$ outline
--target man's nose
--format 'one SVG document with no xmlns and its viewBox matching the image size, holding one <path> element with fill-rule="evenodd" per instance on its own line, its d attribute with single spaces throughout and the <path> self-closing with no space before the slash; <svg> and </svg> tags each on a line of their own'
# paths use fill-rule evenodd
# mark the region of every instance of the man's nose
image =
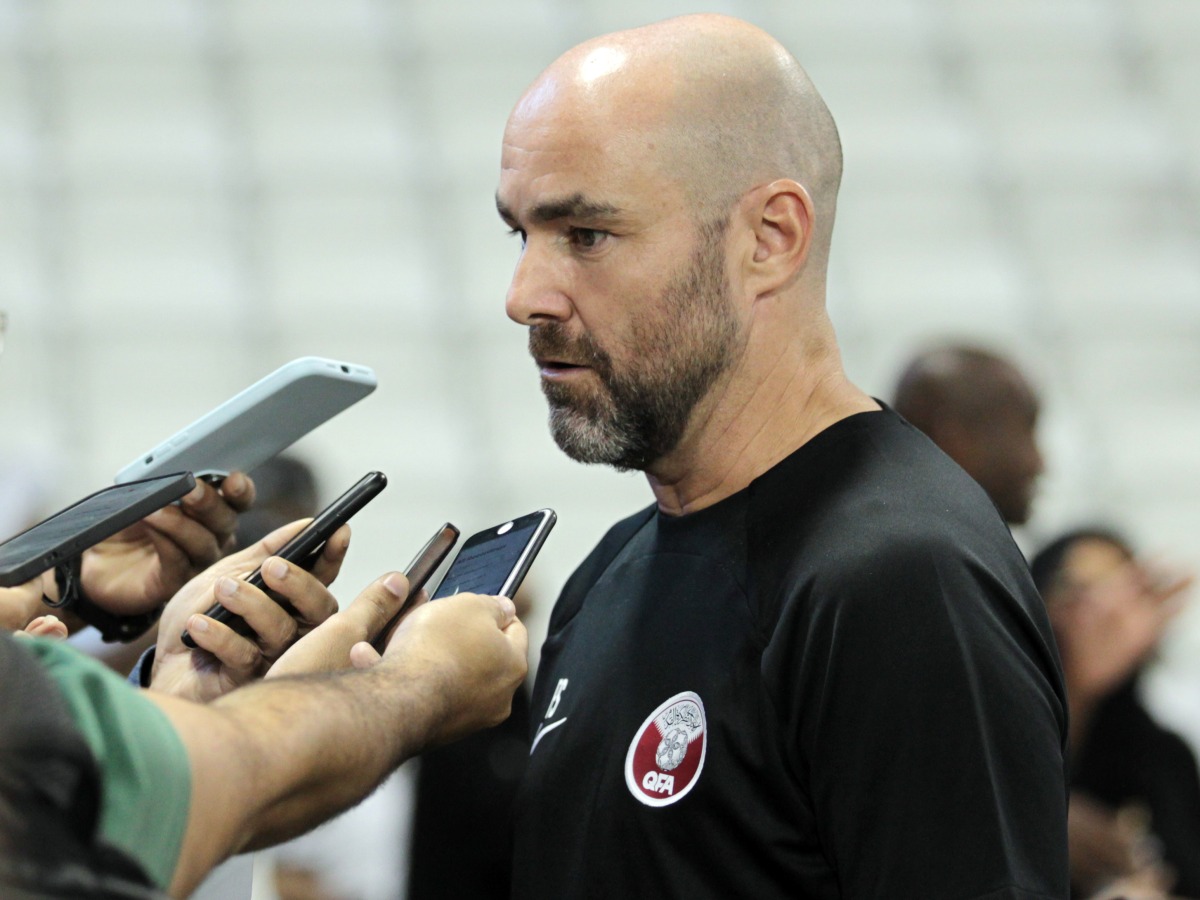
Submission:
<svg viewBox="0 0 1200 900">
<path fill-rule="evenodd" d="M 516 265 L 506 299 L 506 312 L 510 319 L 520 324 L 531 325 L 553 320 L 563 321 L 571 316 L 571 302 L 567 294 L 563 274 L 558 271 L 547 249 L 542 247 L 531 238 L 526 243 Z"/>
</svg>

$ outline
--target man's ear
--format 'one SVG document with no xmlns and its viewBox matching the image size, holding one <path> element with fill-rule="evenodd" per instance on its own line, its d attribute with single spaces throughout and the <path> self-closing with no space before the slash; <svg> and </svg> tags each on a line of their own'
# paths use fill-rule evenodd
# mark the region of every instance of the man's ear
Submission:
<svg viewBox="0 0 1200 900">
<path fill-rule="evenodd" d="M 782 179 L 755 188 L 745 196 L 742 211 L 754 241 L 743 262 L 745 282 L 749 292 L 756 296 L 772 295 L 794 280 L 806 263 L 811 246 L 814 224 L 814 205 L 806 189 L 794 180 Z"/>
</svg>

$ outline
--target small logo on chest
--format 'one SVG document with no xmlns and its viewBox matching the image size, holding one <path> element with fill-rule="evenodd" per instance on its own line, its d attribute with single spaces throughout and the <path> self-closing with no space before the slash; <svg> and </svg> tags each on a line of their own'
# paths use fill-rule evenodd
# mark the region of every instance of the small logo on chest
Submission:
<svg viewBox="0 0 1200 900">
<path fill-rule="evenodd" d="M 627 786 L 636 799 L 649 806 L 664 806 L 678 801 L 694 787 L 702 771 L 706 752 L 706 722 L 703 704 L 699 696 L 693 692 L 683 692 L 670 698 L 651 714 L 638 730 L 627 752 L 625 774 Z"/>
</svg>

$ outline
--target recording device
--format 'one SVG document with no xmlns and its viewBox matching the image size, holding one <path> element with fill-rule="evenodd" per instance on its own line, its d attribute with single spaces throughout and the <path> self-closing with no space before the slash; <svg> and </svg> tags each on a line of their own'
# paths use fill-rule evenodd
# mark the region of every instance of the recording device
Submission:
<svg viewBox="0 0 1200 900">
<path fill-rule="evenodd" d="M 114 481 L 122 483 L 176 471 L 191 471 L 198 477 L 216 482 L 232 471 L 248 471 L 269 460 L 300 438 L 373 391 L 377 384 L 374 372 L 368 367 L 316 357 L 304 357 L 287 363 L 134 460 L 118 472 Z"/>
<path fill-rule="evenodd" d="M 8 587 L 22 584 L 45 571 L 75 559 L 87 549 L 167 505 L 181 498 L 194 488 L 195 480 L 191 472 L 176 472 L 168 475 L 111 486 L 96 492 L 0 544 L 0 586 Z"/>
<path fill-rule="evenodd" d="M 308 570 L 315 564 L 327 540 L 337 529 L 365 506 L 386 487 L 387 479 L 383 473 L 375 471 L 369 473 L 314 518 L 312 522 L 282 547 L 275 555 Z M 206 611 L 205 615 L 225 624 L 240 634 L 248 636 L 253 632 L 244 619 L 217 603 Z M 286 599 L 267 588 L 263 579 L 260 566 L 246 579 L 247 583 L 263 591 L 291 613 L 295 612 Z M 189 648 L 196 649 L 197 645 L 186 629 L 181 635 L 182 642 Z"/>
<path fill-rule="evenodd" d="M 405 572 L 409 585 L 408 595 L 400 609 L 380 632 L 373 643 L 377 650 L 382 652 L 399 621 L 411 605 L 428 580 L 446 558 L 461 534 L 459 529 L 450 523 L 446 523 L 434 534 L 411 562 Z"/>
<path fill-rule="evenodd" d="M 436 599 L 466 592 L 513 597 L 556 520 L 555 511 L 542 509 L 477 533 L 468 538 L 432 597 Z"/>
</svg>

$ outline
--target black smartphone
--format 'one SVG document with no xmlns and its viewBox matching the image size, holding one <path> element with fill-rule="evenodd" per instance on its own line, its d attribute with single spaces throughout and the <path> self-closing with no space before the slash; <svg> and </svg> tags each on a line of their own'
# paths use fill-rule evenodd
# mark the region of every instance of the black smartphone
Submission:
<svg viewBox="0 0 1200 900">
<path fill-rule="evenodd" d="M 409 608 L 424 585 L 446 558 L 460 536 L 459 528 L 450 523 L 445 523 L 429 540 L 419 552 L 406 569 L 405 574 L 409 584 L 409 593 L 401 608 L 380 632 L 373 643 L 377 650 L 382 651 L 400 619 Z"/>
<path fill-rule="evenodd" d="M 436 599 L 466 592 L 513 597 L 556 520 L 555 511 L 542 509 L 477 533 L 468 538 L 431 599 Z"/>
<path fill-rule="evenodd" d="M 286 544 L 274 555 L 307 569 L 314 565 L 329 537 L 343 524 L 364 507 L 387 486 L 387 479 L 383 473 L 375 471 L 369 473 L 317 515 L 312 522 Z M 205 615 L 225 624 L 240 634 L 249 635 L 252 630 L 242 618 L 216 603 L 206 611 Z M 263 591 L 290 612 L 294 612 L 287 600 L 266 588 L 260 568 L 247 577 L 246 582 Z M 181 635 L 182 642 L 189 648 L 196 649 L 197 645 L 186 629 Z"/>
<path fill-rule="evenodd" d="M 183 497 L 195 487 L 195 479 L 190 471 L 177 473 L 111 486 L 96 492 L 0 544 L 0 586 L 8 587 L 23 584 L 41 573 L 77 556 L 87 549 L 156 511 Z"/>
</svg>

